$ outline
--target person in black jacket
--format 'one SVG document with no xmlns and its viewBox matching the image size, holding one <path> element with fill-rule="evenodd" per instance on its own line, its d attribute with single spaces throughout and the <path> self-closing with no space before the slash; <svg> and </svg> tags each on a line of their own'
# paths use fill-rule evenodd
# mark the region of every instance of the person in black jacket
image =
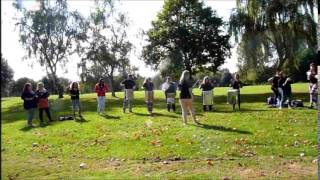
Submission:
<svg viewBox="0 0 320 180">
<path fill-rule="evenodd" d="M 21 98 L 24 102 L 23 104 L 24 108 L 27 112 L 28 117 L 27 118 L 27 123 L 28 127 L 33 127 L 32 122 L 35 110 L 36 110 L 37 106 L 36 94 L 33 92 L 31 83 L 26 83 L 24 86 L 23 91 L 21 97 Z"/>
<path fill-rule="evenodd" d="M 208 76 L 205 76 L 202 83 L 201 83 L 199 88 L 202 90 L 203 102 L 203 111 L 206 111 L 208 105 L 210 111 L 212 111 L 212 107 L 213 101 L 212 91 L 214 88 L 213 84 L 210 81 Z M 209 93 L 208 97 L 204 97 L 207 95 L 204 93 Z M 205 98 L 209 98 L 208 103 L 207 100 Z"/>
<path fill-rule="evenodd" d="M 136 87 L 136 85 L 133 79 L 133 75 L 128 75 L 127 79 L 123 80 L 120 84 L 124 89 L 124 94 L 123 109 L 123 113 L 125 113 L 127 105 L 128 103 L 129 112 L 132 112 L 132 105 L 133 97 L 133 93 Z"/>
<path fill-rule="evenodd" d="M 189 71 L 188 70 L 184 70 L 182 74 L 178 85 L 180 92 L 180 103 L 182 111 L 182 115 L 184 124 L 185 126 L 187 123 L 187 119 L 188 113 L 189 111 L 195 124 L 201 124 L 197 121 L 196 116 L 196 114 L 193 105 L 193 97 L 192 90 L 193 84 L 191 80 L 191 76 Z"/>
<path fill-rule="evenodd" d="M 71 95 L 71 99 L 73 110 L 73 115 L 75 118 L 76 114 L 77 113 L 75 113 L 78 108 L 79 117 L 82 117 L 81 112 L 80 99 L 80 95 L 79 84 L 76 82 L 72 82 L 70 85 L 69 92 L 70 97 Z"/>
<path fill-rule="evenodd" d="M 167 78 L 166 82 L 162 84 L 162 90 L 164 91 L 166 99 L 167 105 L 167 109 L 169 113 L 171 109 L 171 107 L 174 112 L 176 110 L 175 101 L 176 91 L 177 89 L 176 84 L 177 83 L 173 82 L 171 77 L 167 77 Z"/>
<path fill-rule="evenodd" d="M 240 111 L 240 101 L 241 103 L 240 98 L 240 88 L 242 88 L 243 84 L 240 80 L 240 78 L 239 74 L 236 74 L 234 80 L 232 81 L 230 86 L 233 87 L 231 88 L 237 90 L 237 95 L 238 107 Z M 235 104 L 233 104 L 233 110 L 235 110 Z"/>
<path fill-rule="evenodd" d="M 279 74 L 278 76 L 279 72 L 277 71 L 275 75 L 272 77 L 268 79 L 268 81 L 271 85 L 271 90 L 273 91 L 275 103 L 273 104 L 276 105 L 278 104 L 279 94 L 278 86 Z"/>
</svg>

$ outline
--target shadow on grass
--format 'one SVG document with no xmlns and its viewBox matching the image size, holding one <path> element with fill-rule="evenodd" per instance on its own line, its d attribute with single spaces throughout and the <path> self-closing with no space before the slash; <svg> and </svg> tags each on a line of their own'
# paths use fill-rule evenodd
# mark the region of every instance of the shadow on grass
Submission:
<svg viewBox="0 0 320 180">
<path fill-rule="evenodd" d="M 214 130 L 228 132 L 232 132 L 242 134 L 252 134 L 251 132 L 243 130 L 233 129 L 235 128 L 230 128 L 222 126 L 218 126 L 205 124 L 200 123 L 200 125 L 196 127 L 198 127 L 203 128 L 209 130 Z M 194 126 L 196 126 L 195 124 Z"/>
<path fill-rule="evenodd" d="M 104 114 L 105 115 L 100 115 L 100 116 L 105 118 L 106 119 L 120 119 L 120 117 L 119 116 L 115 116 Z"/>
<path fill-rule="evenodd" d="M 157 117 L 155 116 L 160 117 L 166 117 L 173 118 L 177 118 L 178 116 L 171 115 L 167 114 L 155 113 L 153 113 L 153 117 Z M 139 116 L 151 116 L 147 113 L 145 113 L 147 114 L 134 112 L 132 113 Z"/>
<path fill-rule="evenodd" d="M 52 122 L 50 123 L 46 123 L 40 124 L 37 126 L 30 127 L 28 126 L 21 128 L 20 131 L 22 131 L 26 132 L 31 130 L 34 129 L 40 128 L 44 128 L 48 126 L 51 126 L 55 123 Z"/>
<path fill-rule="evenodd" d="M 85 123 L 90 121 L 86 120 L 84 117 L 75 117 L 74 121 L 75 119 L 75 122 L 80 123 Z"/>
</svg>

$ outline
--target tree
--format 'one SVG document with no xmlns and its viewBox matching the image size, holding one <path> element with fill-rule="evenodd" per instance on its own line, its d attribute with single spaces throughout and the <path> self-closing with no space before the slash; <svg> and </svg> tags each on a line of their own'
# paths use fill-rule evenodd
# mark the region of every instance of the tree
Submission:
<svg viewBox="0 0 320 180">
<path fill-rule="evenodd" d="M 316 23 L 314 20 L 314 14 L 313 9 L 315 5 L 315 0 L 293 0 L 289 1 L 269 0 L 261 0 L 253 1 L 237 0 L 237 7 L 231 15 L 230 18 L 230 32 L 235 38 L 236 42 L 239 42 L 239 53 L 241 60 L 239 63 L 243 71 L 247 71 L 262 72 L 265 67 L 275 66 L 275 69 L 281 69 L 290 73 L 298 69 L 298 54 L 304 49 L 309 48 L 315 51 L 316 49 Z"/>
<path fill-rule="evenodd" d="M 25 84 L 27 83 L 31 83 L 32 85 L 33 90 L 35 90 L 36 86 L 36 82 L 35 81 L 31 79 L 26 77 L 21 77 L 23 78 L 20 78 L 15 81 L 14 82 L 12 87 L 11 92 L 13 96 L 20 96 L 23 90 Z"/>
<path fill-rule="evenodd" d="M 97 69 L 101 70 L 103 77 L 107 77 L 112 95 L 115 96 L 114 85 L 114 75 L 116 71 L 125 73 L 127 68 L 130 66 L 128 57 L 132 48 L 132 44 L 127 40 L 127 34 L 126 30 L 129 24 L 128 22 L 128 18 L 125 14 L 121 13 L 116 13 L 111 8 L 109 14 L 108 11 L 109 3 L 99 4 L 99 1 L 96 1 L 96 8 L 95 12 L 91 14 L 90 20 L 91 24 L 90 26 L 91 36 L 88 36 L 89 46 L 86 50 L 87 57 L 83 60 L 89 60 L 92 64 L 91 68 L 95 71 Z M 108 23 L 109 20 L 112 23 Z"/>
<path fill-rule="evenodd" d="M 1 55 L 1 96 L 9 96 L 10 90 L 11 89 L 9 89 L 13 82 L 14 71 L 12 69 L 9 65 L 6 59 Z"/>
<path fill-rule="evenodd" d="M 147 45 L 143 47 L 142 57 L 147 64 L 152 66 L 156 70 L 160 64 L 166 60 L 169 54 L 177 51 L 181 53 L 185 68 L 193 73 L 206 69 L 210 69 L 212 71 L 216 71 L 218 67 L 224 63 L 225 57 L 230 55 L 229 35 L 223 35 L 222 27 L 224 23 L 222 19 L 215 14 L 210 7 L 204 7 L 204 3 L 197 0 L 191 0 L 187 1 L 183 0 L 165 0 L 162 11 L 157 16 L 156 20 L 152 21 L 152 28 L 147 33 Z"/>
<path fill-rule="evenodd" d="M 26 60 L 32 60 L 32 58 L 42 66 L 53 81 L 54 86 L 59 94 L 59 98 L 63 98 L 63 89 L 58 81 L 57 72 L 58 65 L 61 65 L 61 68 L 64 68 L 69 56 L 74 53 L 79 46 L 75 47 L 75 44 L 80 42 L 86 39 L 86 24 L 81 15 L 77 11 L 69 12 L 66 0 L 58 0 L 54 1 L 46 0 L 41 0 L 39 10 L 33 11 L 27 9 L 19 5 L 18 1 L 13 5 L 23 15 L 17 19 L 18 23 L 16 24 L 19 28 L 19 36 L 22 46 L 26 49 L 27 53 Z"/>
</svg>

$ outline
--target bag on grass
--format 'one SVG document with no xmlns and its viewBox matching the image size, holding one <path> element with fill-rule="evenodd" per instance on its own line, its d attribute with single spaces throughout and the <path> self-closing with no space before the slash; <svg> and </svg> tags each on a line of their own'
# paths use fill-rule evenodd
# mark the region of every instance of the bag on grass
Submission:
<svg viewBox="0 0 320 180">
<path fill-rule="evenodd" d="M 303 102 L 304 101 L 297 99 L 299 100 L 293 100 L 292 103 L 293 107 L 304 107 Z"/>
</svg>

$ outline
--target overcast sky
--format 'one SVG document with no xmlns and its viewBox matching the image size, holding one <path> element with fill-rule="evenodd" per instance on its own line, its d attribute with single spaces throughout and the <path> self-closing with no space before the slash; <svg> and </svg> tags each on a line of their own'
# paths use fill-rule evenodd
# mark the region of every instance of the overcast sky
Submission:
<svg viewBox="0 0 320 180">
<path fill-rule="evenodd" d="M 22 57 L 25 55 L 25 51 L 21 46 L 18 40 L 18 33 L 15 29 L 13 18 L 15 15 L 15 10 L 12 6 L 12 0 L 1 0 L 1 22 L 2 26 L 1 37 L 1 51 L 3 55 L 8 61 L 9 65 L 14 69 L 14 78 L 15 80 L 22 77 L 26 77 L 38 80 L 47 74 L 45 72 L 38 64 L 25 61 L 22 61 Z M 143 63 L 143 61 L 139 59 L 139 55 L 144 42 L 141 38 L 136 35 L 142 30 L 148 30 L 151 26 L 151 21 L 155 19 L 157 13 L 162 9 L 163 1 L 159 0 L 147 1 L 141 0 L 128 0 L 124 1 L 120 1 L 120 5 L 116 7 L 123 12 L 126 12 L 130 20 L 131 24 L 128 30 L 129 39 L 135 47 L 136 51 L 131 53 L 130 62 L 139 68 L 139 74 L 143 76 L 154 76 L 157 72 L 153 71 Z M 218 16 L 222 17 L 226 21 L 228 20 L 232 8 L 234 8 L 236 4 L 234 0 L 208 0 L 204 3 L 217 11 Z M 75 56 L 69 58 L 69 62 L 67 66 L 66 71 L 59 67 L 58 76 L 65 77 L 71 80 L 79 80 L 77 69 L 77 64 L 80 60 Z M 70 0 L 69 3 L 71 9 L 80 11 L 83 15 L 88 15 L 93 4 L 91 0 Z M 226 63 L 221 67 L 228 68 L 232 73 L 237 70 L 236 66 L 237 60 L 236 50 L 235 46 L 232 50 L 232 56 L 226 60 Z M 33 0 L 25 0 L 30 8 L 34 7 Z"/>
</svg>

